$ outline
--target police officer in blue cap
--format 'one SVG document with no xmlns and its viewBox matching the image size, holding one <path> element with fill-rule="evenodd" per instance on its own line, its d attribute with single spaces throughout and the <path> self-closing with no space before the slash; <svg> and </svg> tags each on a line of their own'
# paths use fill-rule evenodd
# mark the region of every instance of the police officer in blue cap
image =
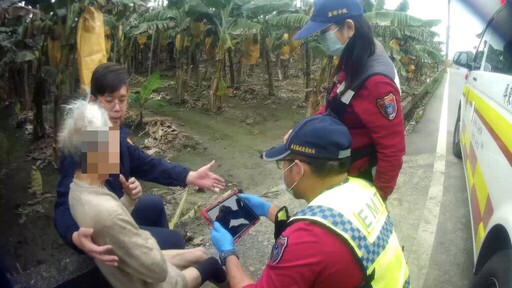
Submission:
<svg viewBox="0 0 512 288">
<path fill-rule="evenodd" d="M 276 161 L 281 173 L 286 190 L 296 198 L 305 200 L 309 205 L 297 213 L 293 217 L 289 217 L 286 207 L 278 207 L 255 195 L 239 195 L 260 217 L 265 216 L 275 224 L 275 242 L 268 262 L 259 280 L 255 281 L 245 272 L 238 258 L 232 236 L 216 221 L 211 231 L 211 239 L 228 274 L 228 279 L 231 287 L 380 287 L 390 288 L 409 287 L 409 274 L 403 253 L 384 203 L 374 186 L 369 182 L 348 176 L 347 172 L 350 165 L 351 139 L 348 129 L 334 117 L 327 115 L 316 115 L 302 120 L 291 132 L 286 143 L 272 148 L 263 153 L 262 158 L 267 161 Z"/>
</svg>

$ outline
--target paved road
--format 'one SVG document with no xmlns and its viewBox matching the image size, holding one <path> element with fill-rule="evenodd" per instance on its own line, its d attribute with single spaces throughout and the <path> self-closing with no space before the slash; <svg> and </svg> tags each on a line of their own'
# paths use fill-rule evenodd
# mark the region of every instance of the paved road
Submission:
<svg viewBox="0 0 512 288">
<path fill-rule="evenodd" d="M 462 162 L 452 156 L 452 136 L 460 97 L 464 83 L 464 72 L 460 70 L 450 69 L 443 83 L 427 105 L 422 121 L 406 137 L 407 152 L 397 188 L 388 203 L 398 236 L 404 248 L 411 274 L 412 287 L 469 287 L 472 277 L 472 252 L 471 225 L 464 173 Z"/>
</svg>

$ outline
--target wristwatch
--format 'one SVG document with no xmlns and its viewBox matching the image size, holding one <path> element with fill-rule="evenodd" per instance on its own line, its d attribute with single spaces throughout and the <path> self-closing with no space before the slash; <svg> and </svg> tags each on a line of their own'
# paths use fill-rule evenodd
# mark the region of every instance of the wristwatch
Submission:
<svg viewBox="0 0 512 288">
<path fill-rule="evenodd" d="M 229 249 L 231 250 L 226 250 L 219 253 L 219 259 L 222 265 L 225 266 L 226 264 L 226 259 L 230 256 L 236 256 L 238 259 L 239 257 L 235 249 Z"/>
</svg>

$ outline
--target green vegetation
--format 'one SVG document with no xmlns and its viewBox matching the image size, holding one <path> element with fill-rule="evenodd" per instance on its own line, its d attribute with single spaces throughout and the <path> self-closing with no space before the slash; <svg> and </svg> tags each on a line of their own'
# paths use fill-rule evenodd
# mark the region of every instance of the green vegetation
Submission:
<svg viewBox="0 0 512 288">
<path fill-rule="evenodd" d="M 142 111 L 152 92 L 159 72 L 175 70 L 171 77 L 177 88 L 171 90 L 176 101 L 183 102 L 187 91 L 209 85 L 208 108 L 212 111 L 222 111 L 222 98 L 229 94 L 230 88 L 237 89 L 244 85 L 245 70 L 253 71 L 260 60 L 268 81 L 264 84 L 270 98 L 279 94 L 275 84 L 276 76 L 288 78 L 288 70 L 297 71 L 304 77 L 304 102 L 318 101 L 324 94 L 323 88 L 332 78 L 335 60 L 326 56 L 325 51 L 313 37 L 302 44 L 292 41 L 293 34 L 308 21 L 313 6 L 311 1 L 301 1 L 301 6 L 290 0 L 176 0 L 164 1 L 134 0 L 92 0 L 20 1 L 9 0 L 0 2 L 0 102 L 14 102 L 19 111 L 34 111 L 34 139 L 46 136 L 45 116 L 43 112 L 53 111 L 53 127 L 59 127 L 60 105 L 77 94 L 77 28 L 79 19 L 87 6 L 98 8 L 103 15 L 109 61 L 123 64 L 131 74 L 147 75 L 146 83 L 139 94 L 131 96 L 140 110 L 139 122 L 142 123 Z M 385 10 L 385 0 L 364 0 L 363 5 L 377 37 L 391 56 L 400 75 L 403 86 L 420 86 L 439 70 L 442 62 L 441 43 L 434 40 L 438 36 L 432 29 L 441 21 L 420 19 L 407 14 L 409 2 L 404 0 L 392 11 Z M 258 47 L 255 64 L 243 64 L 248 54 L 246 44 L 250 38 Z M 43 109 L 44 103 L 52 103 L 53 109 Z"/>
<path fill-rule="evenodd" d="M 139 93 L 131 93 L 129 98 L 130 102 L 135 104 L 139 110 L 139 118 L 137 122 L 134 126 L 143 125 L 143 110 L 145 105 L 150 99 L 152 92 L 161 86 L 160 73 L 152 73 L 146 80 L 142 86 Z"/>
</svg>

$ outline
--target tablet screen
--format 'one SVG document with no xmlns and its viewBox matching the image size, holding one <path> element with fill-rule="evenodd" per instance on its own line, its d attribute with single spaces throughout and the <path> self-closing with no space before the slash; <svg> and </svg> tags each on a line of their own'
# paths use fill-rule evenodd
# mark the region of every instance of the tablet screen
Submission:
<svg viewBox="0 0 512 288">
<path fill-rule="evenodd" d="M 253 224 L 259 220 L 259 218 L 248 205 L 243 202 L 240 198 L 235 195 L 233 195 L 218 203 L 206 212 L 212 222 L 217 222 L 220 224 L 236 239 L 242 236 Z"/>
</svg>

